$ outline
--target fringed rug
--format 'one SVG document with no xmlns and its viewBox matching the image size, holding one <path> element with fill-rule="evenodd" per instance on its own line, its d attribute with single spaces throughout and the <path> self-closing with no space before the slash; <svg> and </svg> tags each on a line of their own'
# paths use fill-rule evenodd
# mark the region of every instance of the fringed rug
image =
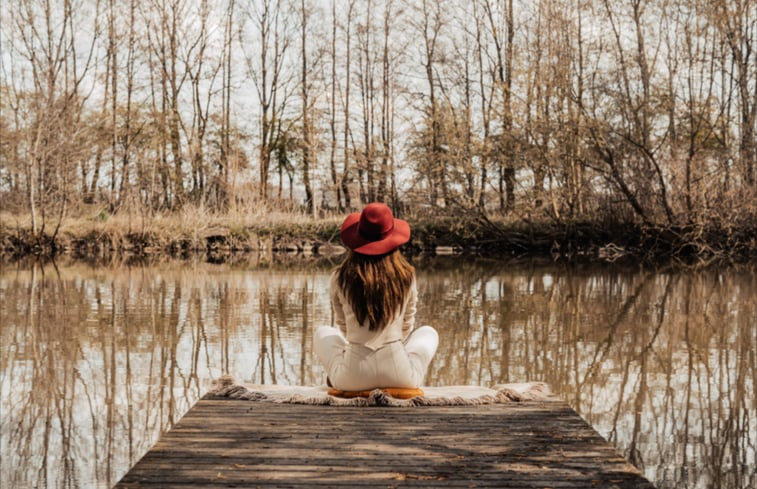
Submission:
<svg viewBox="0 0 757 489">
<path fill-rule="evenodd" d="M 211 388 L 204 398 L 208 399 L 219 398 L 280 403 L 343 406 L 386 406 L 401 407 L 424 406 L 449 406 L 495 404 L 529 401 L 537 401 L 554 400 L 546 383 L 539 382 L 504 384 L 499 384 L 492 387 L 467 386 L 421 387 L 425 395 L 406 399 L 397 399 L 378 389 L 373 390 L 368 397 L 345 398 L 328 395 L 329 388 L 325 386 L 303 386 L 240 384 L 236 383 L 232 376 L 227 375 L 213 381 Z"/>
</svg>

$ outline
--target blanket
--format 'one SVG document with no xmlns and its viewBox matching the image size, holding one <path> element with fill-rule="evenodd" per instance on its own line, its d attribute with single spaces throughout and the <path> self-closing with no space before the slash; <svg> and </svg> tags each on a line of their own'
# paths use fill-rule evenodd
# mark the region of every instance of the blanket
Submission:
<svg viewBox="0 0 757 489">
<path fill-rule="evenodd" d="M 382 406 L 401 407 L 424 406 L 448 406 L 494 404 L 528 401 L 545 401 L 554 400 L 547 384 L 539 382 L 500 384 L 491 387 L 459 385 L 447 386 L 422 386 L 423 395 L 405 399 L 398 399 L 379 389 L 375 389 L 366 397 L 357 397 L 347 398 L 330 395 L 328 386 L 308 386 L 270 385 L 237 383 L 231 375 L 225 375 L 213 381 L 211 388 L 204 399 L 232 399 L 265 402 L 339 406 Z"/>
</svg>

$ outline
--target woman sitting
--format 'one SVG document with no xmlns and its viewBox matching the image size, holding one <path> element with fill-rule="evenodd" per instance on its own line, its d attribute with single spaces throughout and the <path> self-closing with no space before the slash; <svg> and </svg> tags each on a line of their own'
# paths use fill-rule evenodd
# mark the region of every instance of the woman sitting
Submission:
<svg viewBox="0 0 757 489">
<path fill-rule="evenodd" d="M 350 250 L 345 260 L 332 274 L 330 286 L 331 302 L 337 327 L 323 326 L 316 330 L 314 340 L 315 351 L 325 368 L 331 387 L 346 391 L 360 391 L 383 387 L 416 388 L 420 386 L 438 345 L 438 334 L 430 325 L 414 329 L 417 297 L 415 270 L 399 252 L 398 247 L 410 239 L 410 227 L 406 221 L 394 218 L 388 206 L 380 203 L 373 203 L 366 206 L 361 213 L 350 214 L 341 226 L 341 239 Z"/>
</svg>

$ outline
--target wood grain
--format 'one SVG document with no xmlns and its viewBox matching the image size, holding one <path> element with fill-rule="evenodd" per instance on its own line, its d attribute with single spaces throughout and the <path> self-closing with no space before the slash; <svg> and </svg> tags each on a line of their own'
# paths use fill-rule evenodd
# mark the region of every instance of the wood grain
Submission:
<svg viewBox="0 0 757 489">
<path fill-rule="evenodd" d="M 370 408 L 314 406 L 226 400 L 200 400 L 126 475 L 116 487 L 162 487 L 185 488 L 210 487 L 294 488 L 309 487 L 403 487 L 600 488 L 649 488 L 653 487 L 567 404 L 557 401 L 458 407 Z"/>
</svg>

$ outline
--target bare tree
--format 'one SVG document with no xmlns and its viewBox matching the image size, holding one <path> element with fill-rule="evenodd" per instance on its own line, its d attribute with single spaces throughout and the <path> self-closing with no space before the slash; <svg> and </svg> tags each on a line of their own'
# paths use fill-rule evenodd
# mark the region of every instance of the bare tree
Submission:
<svg viewBox="0 0 757 489">
<path fill-rule="evenodd" d="M 711 3 L 711 21 L 718 29 L 730 52 L 733 70 L 733 80 L 736 85 L 740 111 L 739 128 L 739 158 L 742 174 L 746 183 L 753 187 L 757 186 L 755 175 L 757 167 L 757 141 L 755 137 L 757 130 L 757 70 L 753 69 L 757 61 L 757 6 L 751 0 L 718 0 Z"/>
<path fill-rule="evenodd" d="M 329 121 L 330 137 L 329 169 L 330 173 L 332 190 L 334 191 L 336 200 L 335 204 L 338 209 L 342 210 L 342 201 L 341 197 L 342 191 L 339 185 L 337 174 L 336 161 L 337 136 L 336 127 L 336 94 L 338 82 L 337 79 L 337 28 L 338 24 L 337 15 L 336 0 L 331 0 L 331 35 L 330 66 L 331 70 L 330 77 Z"/>
<path fill-rule="evenodd" d="M 351 182 L 350 148 L 351 131 L 350 122 L 350 106 L 351 72 L 352 68 L 351 59 L 352 21 L 355 5 L 355 0 L 349 0 L 346 18 L 345 31 L 345 72 L 344 95 L 344 117 L 343 140 L 344 161 L 343 164 L 343 173 L 341 181 L 342 192 L 344 196 L 345 209 L 350 209 L 352 205 L 349 183 Z"/>
<path fill-rule="evenodd" d="M 486 201 L 486 189 L 488 181 L 488 169 L 490 161 L 491 144 L 491 125 L 495 85 L 487 82 L 486 73 L 494 71 L 485 47 L 484 32 L 486 28 L 480 11 L 481 5 L 476 0 L 473 4 L 473 16 L 475 20 L 475 31 L 477 51 L 478 86 L 480 99 L 480 114 L 483 133 L 479 157 L 480 161 L 480 183 L 478 204 L 481 209 L 485 211 Z"/>
<path fill-rule="evenodd" d="M 382 19 L 381 76 L 381 114 L 380 129 L 381 157 L 377 180 L 378 180 L 375 198 L 380 201 L 396 200 L 394 189 L 394 140 L 393 133 L 394 121 L 393 64 L 393 58 L 390 46 L 394 37 L 392 30 L 393 22 L 398 13 L 394 6 L 394 2 L 390 0 L 385 3 Z"/>
<path fill-rule="evenodd" d="M 309 68 L 307 58 L 307 40 L 308 36 L 307 27 L 309 14 L 305 4 L 305 0 L 301 0 L 300 4 L 301 26 L 301 96 L 302 138 L 302 165 L 303 183 L 305 191 L 305 205 L 308 212 L 312 213 L 314 209 L 313 192 L 310 179 L 311 167 L 313 163 L 311 155 L 312 151 L 311 130 L 311 123 L 309 115 L 310 107 L 308 74 Z"/>
<path fill-rule="evenodd" d="M 31 222 L 31 234 L 36 237 L 44 235 L 49 211 L 57 205 L 57 221 L 53 235 L 57 234 L 62 219 L 67 209 L 69 186 L 73 181 L 71 170 L 76 167 L 81 156 L 78 144 L 84 128 L 83 109 L 88 95 L 81 92 L 81 86 L 91 67 L 95 35 L 84 53 L 80 52 L 75 36 L 78 28 L 84 25 L 79 4 L 71 0 L 66 0 L 58 5 L 19 0 L 9 5 L 12 35 L 18 42 L 13 44 L 13 55 L 17 55 L 31 73 L 31 80 L 17 80 L 21 85 L 12 88 L 17 101 L 28 100 L 24 134 L 25 155 L 18 154 L 25 159 L 26 196 Z M 93 26 L 97 24 L 99 11 L 95 10 Z M 23 108 L 16 104 L 17 117 Z"/>
<path fill-rule="evenodd" d="M 267 199 L 270 166 L 277 139 L 280 135 L 280 130 L 288 97 L 286 89 L 289 81 L 285 68 L 285 57 L 291 41 L 290 34 L 281 17 L 281 3 L 273 0 L 264 0 L 260 2 L 253 2 L 247 13 L 253 23 L 258 35 L 259 62 L 256 64 L 250 55 L 245 55 L 249 75 L 253 80 L 261 108 L 260 121 L 259 166 L 259 198 Z"/>
<path fill-rule="evenodd" d="M 429 0 L 423 0 L 421 5 L 422 19 L 419 27 L 423 37 L 422 41 L 424 50 L 422 62 L 428 87 L 428 120 L 431 126 L 428 153 L 428 176 L 431 204 L 436 206 L 440 190 L 445 206 L 449 205 L 448 198 L 448 191 L 444 169 L 440 161 L 441 145 L 440 125 L 436 92 L 437 83 L 434 65 L 436 61 L 439 36 L 443 25 L 442 12 L 442 3 Z"/>
<path fill-rule="evenodd" d="M 375 144 L 374 140 L 375 132 L 375 63 L 374 42 L 374 27 L 372 22 L 374 17 L 373 0 L 366 0 L 364 7 L 364 14 L 363 21 L 357 25 L 358 59 L 358 67 L 357 76 L 358 80 L 361 106 L 362 149 L 357 164 L 358 182 L 361 202 L 375 201 L 374 172 Z M 359 154 L 356 149 L 355 154 Z"/>
<path fill-rule="evenodd" d="M 501 91 L 502 110 L 501 115 L 502 132 L 499 143 L 499 154 L 497 158 L 498 168 L 499 196 L 499 206 L 501 212 L 505 212 L 514 205 L 515 168 L 512 159 L 514 147 L 512 96 L 514 23 L 513 0 L 497 0 L 496 4 L 491 0 L 485 0 L 483 6 L 489 26 L 489 33 L 494 44 L 496 60 L 494 70 L 495 81 Z"/>
</svg>

